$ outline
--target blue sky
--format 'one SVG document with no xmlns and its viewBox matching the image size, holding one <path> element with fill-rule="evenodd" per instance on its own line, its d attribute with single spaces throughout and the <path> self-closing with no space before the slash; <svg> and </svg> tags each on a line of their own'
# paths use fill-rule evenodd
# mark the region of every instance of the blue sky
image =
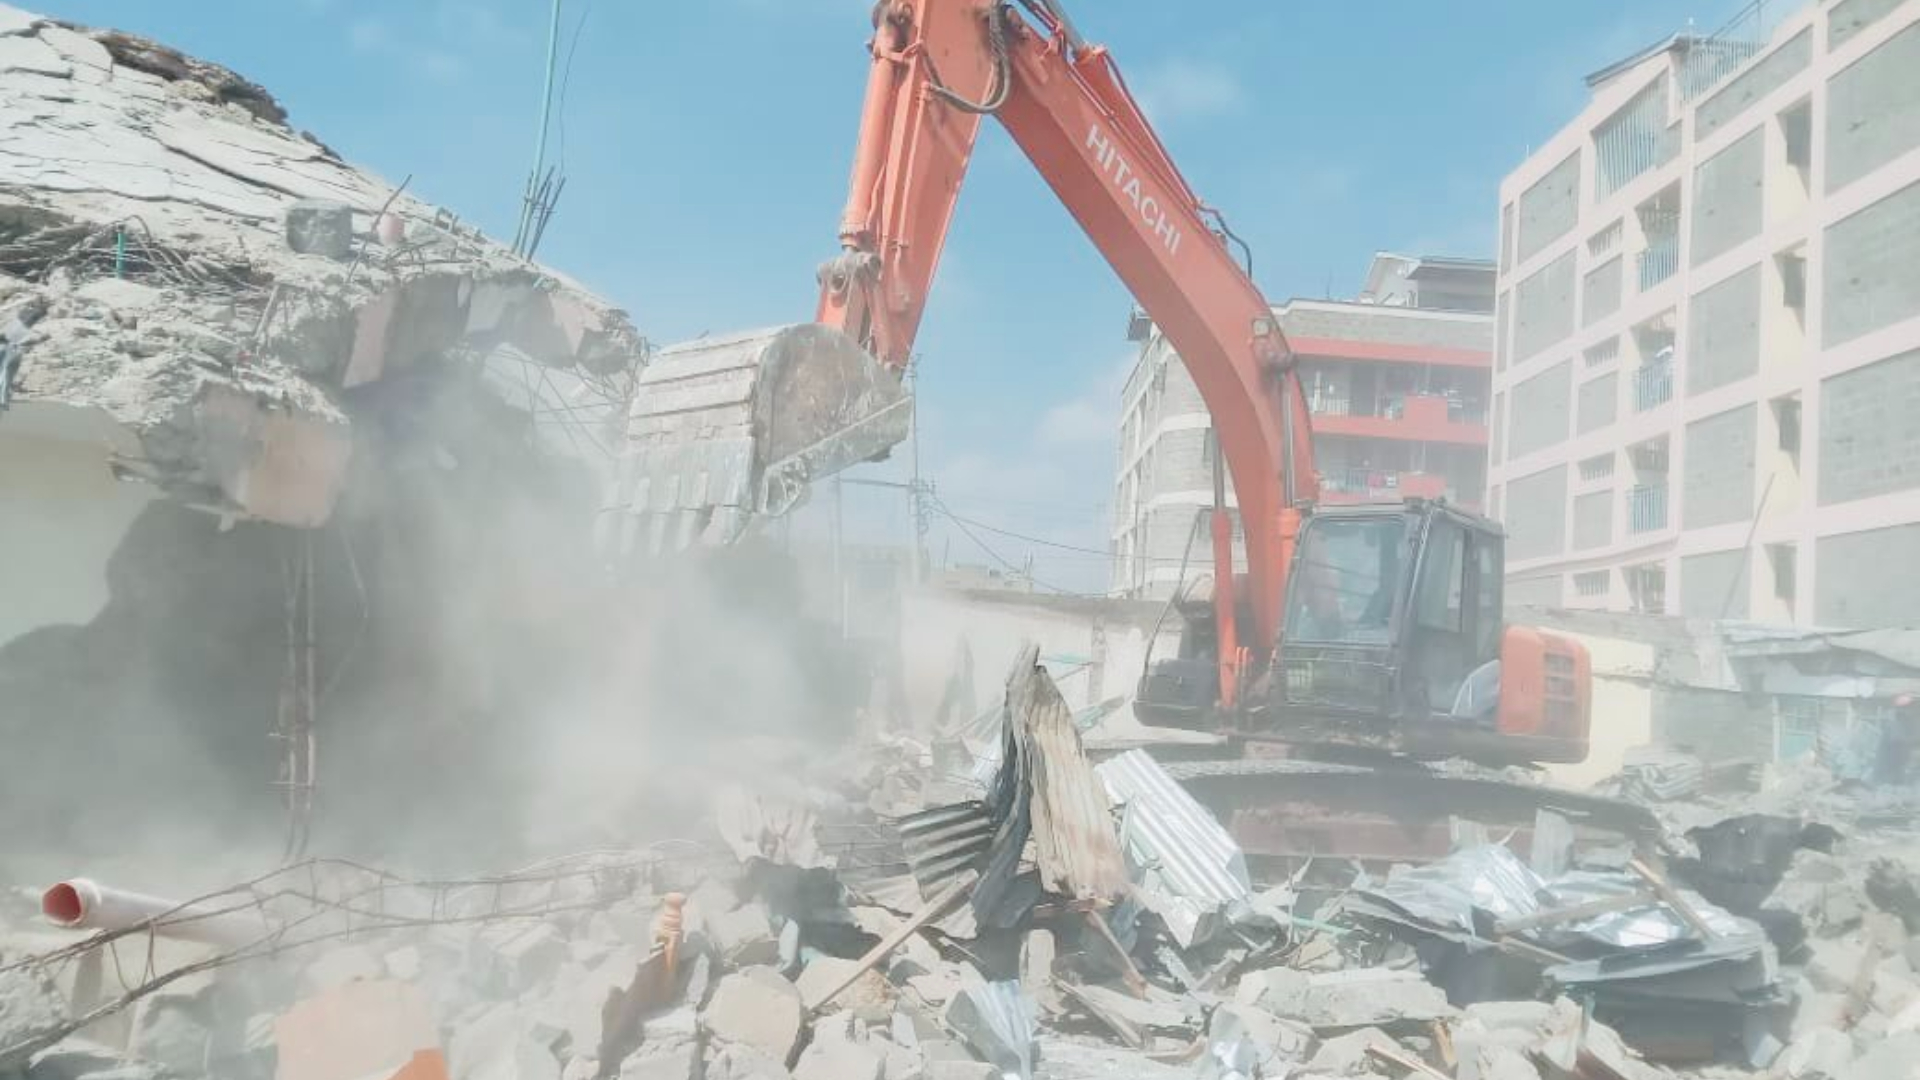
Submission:
<svg viewBox="0 0 1920 1080">
<path fill-rule="evenodd" d="M 1286 0 L 1083 0 L 1068 4 L 1086 36 L 1109 45 L 1193 184 L 1255 248 L 1259 284 L 1270 298 L 1352 294 L 1374 249 L 1487 257 L 1493 251 L 1498 179 L 1583 104 L 1583 74 L 1695 19 L 1709 29 L 1734 12 L 1738 0 Z M 540 256 L 626 307 L 655 341 L 806 318 L 813 308 L 813 267 L 832 253 L 860 102 L 869 0 L 566 0 L 567 35 L 586 13 L 555 141 L 569 183 Z M 1127 300 L 1124 290 L 1005 137 L 988 125 L 920 340 L 923 468 L 955 513 L 1020 532 L 1102 550 L 1107 543 Z M 529 0 L 16 0 L 56 16 L 139 31 L 229 66 L 267 86 L 305 127 L 342 153 L 497 234 L 510 235 L 534 145 L 548 2 Z M 1038 576 L 1075 590 L 1102 588 L 1108 568 L 1100 557 L 1034 548 Z M 899 500 L 870 491 L 849 495 L 864 534 L 906 536 Z M 1029 545 L 989 536 L 1003 557 L 1025 559 Z M 957 533 L 950 538 L 954 559 L 986 560 Z"/>
</svg>

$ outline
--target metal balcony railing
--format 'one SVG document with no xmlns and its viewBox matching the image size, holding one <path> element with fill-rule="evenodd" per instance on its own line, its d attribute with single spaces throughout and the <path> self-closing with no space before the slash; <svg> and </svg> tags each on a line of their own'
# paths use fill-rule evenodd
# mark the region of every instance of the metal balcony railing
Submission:
<svg viewBox="0 0 1920 1080">
<path fill-rule="evenodd" d="M 1650 237 L 1648 247 L 1637 256 L 1639 290 L 1645 291 L 1674 276 L 1679 267 L 1679 238 L 1677 234 Z"/>
<path fill-rule="evenodd" d="M 1673 393 L 1673 367 L 1671 362 L 1657 362 L 1641 366 L 1636 373 L 1635 398 L 1637 411 L 1645 411 L 1671 400 Z"/>
<path fill-rule="evenodd" d="M 1668 517 L 1668 488 L 1663 485 L 1638 485 L 1629 494 L 1629 512 L 1630 529 L 1634 534 L 1660 530 L 1667 527 Z"/>
</svg>

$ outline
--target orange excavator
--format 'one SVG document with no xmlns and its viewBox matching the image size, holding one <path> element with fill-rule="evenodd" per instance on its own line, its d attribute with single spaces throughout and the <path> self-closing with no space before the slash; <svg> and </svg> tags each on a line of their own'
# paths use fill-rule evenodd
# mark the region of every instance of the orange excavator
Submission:
<svg viewBox="0 0 1920 1080">
<path fill-rule="evenodd" d="M 1105 48 L 1086 42 L 1057 0 L 883 0 L 874 6 L 871 64 L 838 254 L 821 266 L 814 322 L 663 348 L 644 369 L 629 417 L 627 447 L 606 524 L 619 530 L 618 550 L 644 553 L 735 540 L 759 517 L 783 512 L 802 498 L 809 483 L 851 464 L 879 458 L 906 436 L 913 404 L 902 383 L 982 119 L 999 121 L 1182 358 L 1210 411 L 1217 443 L 1210 545 L 1218 572 L 1211 594 L 1177 601 L 1187 625 L 1180 654 L 1150 664 L 1135 705 L 1143 721 L 1213 731 L 1249 753 L 1235 761 L 1183 765 L 1189 786 L 1214 793 L 1268 854 L 1355 846 L 1337 834 L 1359 807 L 1399 800 L 1386 832 L 1427 829 L 1383 858 L 1432 846 L 1431 825 L 1464 807 L 1494 807 L 1528 825 L 1547 788 L 1519 794 L 1497 776 L 1425 768 L 1418 759 L 1465 758 L 1488 764 L 1581 761 L 1587 753 L 1590 673 L 1586 651 L 1575 641 L 1502 623 L 1503 534 L 1497 524 L 1436 501 L 1341 507 L 1319 505 L 1310 419 L 1293 355 L 1270 306 L 1235 255 L 1233 232 L 1184 180 Z M 1609 816 L 1603 803 L 1564 793 L 1547 801 L 1584 818 Z M 1372 751 L 1390 764 L 1299 761 L 1329 751 Z M 1244 575 L 1237 575 L 1228 475 L 1244 537 Z"/>
</svg>

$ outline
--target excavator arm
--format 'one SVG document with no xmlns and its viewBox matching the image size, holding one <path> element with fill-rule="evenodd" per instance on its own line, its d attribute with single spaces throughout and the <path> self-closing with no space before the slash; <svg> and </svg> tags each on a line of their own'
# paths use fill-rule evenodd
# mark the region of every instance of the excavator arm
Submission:
<svg viewBox="0 0 1920 1080">
<path fill-rule="evenodd" d="M 1231 705 L 1240 666 L 1239 600 L 1251 615 L 1243 650 L 1266 655 L 1278 644 L 1287 571 L 1301 507 L 1318 497 L 1308 412 L 1288 346 L 1265 299 L 1226 246 L 1223 227 L 1187 184 L 1104 48 L 1086 43 L 1052 0 L 1022 0 L 1021 11 L 998 0 L 884 0 L 875 7 L 871 63 L 838 255 L 821 267 L 816 323 L 667 350 L 648 368 L 628 428 L 645 450 L 625 470 L 612 510 L 667 511 L 681 520 L 674 535 L 733 534 L 750 513 L 782 509 L 775 494 L 885 450 L 875 443 L 904 436 L 886 380 L 906 368 L 982 120 L 991 115 L 1004 127 L 1183 359 L 1209 409 L 1243 522 L 1247 593 L 1236 597 L 1232 573 L 1216 578 L 1223 702 Z M 806 429 L 738 474 L 743 430 L 765 443 L 782 410 L 862 433 L 853 446 L 834 445 L 835 431 Z M 857 370 L 854 351 L 873 358 L 881 374 L 862 374 L 846 396 L 825 392 L 847 380 L 807 379 L 798 373 Z M 1233 567 L 1231 527 L 1215 515 L 1215 566 Z M 687 434 L 717 433 L 733 450 L 718 456 L 687 448 Z M 732 503 L 714 500 L 715 491 L 745 492 Z M 779 485 L 766 482 L 784 461 L 789 469 Z"/>
</svg>

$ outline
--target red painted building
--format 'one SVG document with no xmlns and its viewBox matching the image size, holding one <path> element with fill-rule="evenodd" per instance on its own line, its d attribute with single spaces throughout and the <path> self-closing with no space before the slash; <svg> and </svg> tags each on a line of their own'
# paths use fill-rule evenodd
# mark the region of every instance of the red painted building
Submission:
<svg viewBox="0 0 1920 1080">
<path fill-rule="evenodd" d="M 1354 301 L 1293 300 L 1274 309 L 1297 355 L 1314 418 L 1316 458 L 1326 502 L 1395 501 L 1410 495 L 1438 497 L 1478 509 L 1486 485 L 1492 369 L 1494 265 L 1491 261 L 1406 257 L 1383 253 L 1373 259 L 1364 291 Z M 1208 570 L 1207 544 L 1190 544 L 1197 511 L 1212 504 L 1210 419 L 1185 368 L 1156 330 L 1142 323 L 1135 326 L 1142 353 L 1124 389 L 1113 537 L 1116 594 L 1156 597 Z"/>
<path fill-rule="evenodd" d="M 1277 309 L 1290 342 L 1301 359 L 1301 375 L 1315 419 L 1316 453 L 1326 501 L 1345 502 L 1441 495 L 1463 505 L 1478 507 L 1485 487 L 1489 430 L 1494 265 L 1489 261 L 1410 258 L 1384 254 L 1375 257 L 1367 289 L 1357 301 L 1291 301 Z"/>
</svg>

